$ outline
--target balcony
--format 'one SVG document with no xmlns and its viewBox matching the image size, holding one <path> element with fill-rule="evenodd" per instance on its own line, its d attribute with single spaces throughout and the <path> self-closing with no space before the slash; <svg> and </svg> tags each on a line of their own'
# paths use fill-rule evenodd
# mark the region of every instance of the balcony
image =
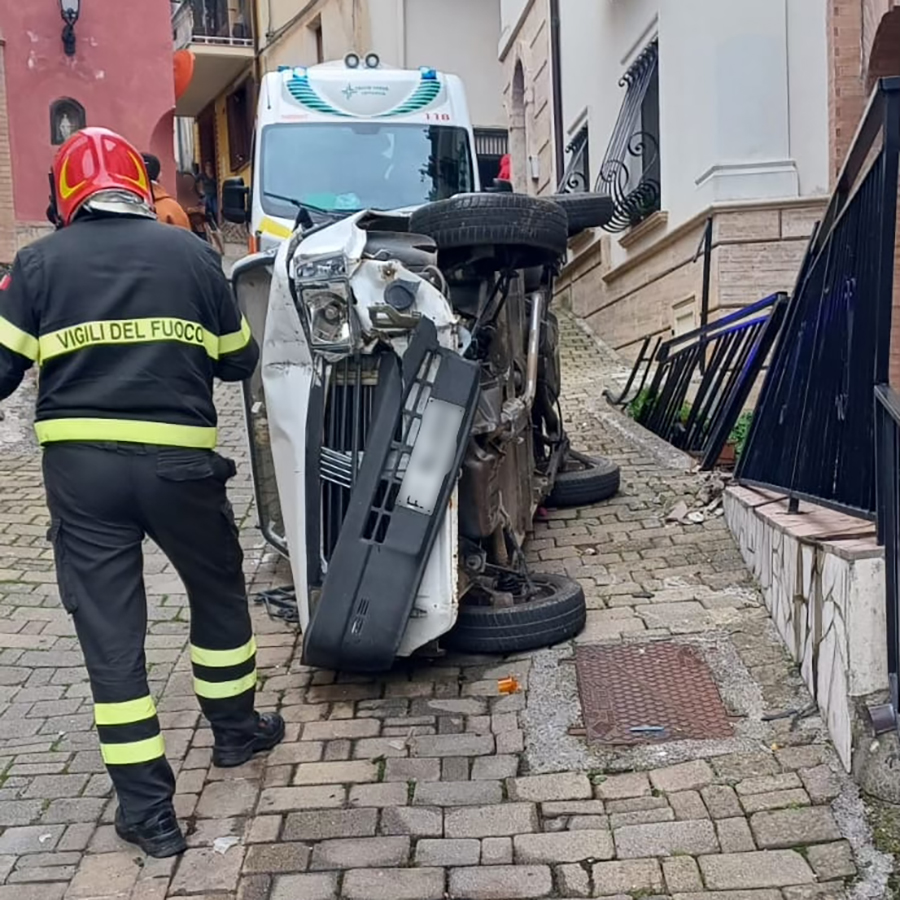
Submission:
<svg viewBox="0 0 900 900">
<path fill-rule="evenodd" d="M 174 49 L 189 49 L 195 56 L 194 72 L 191 84 L 176 106 L 176 116 L 195 117 L 239 76 L 253 60 L 255 51 L 250 0 L 183 0 L 173 14 Z"/>
</svg>

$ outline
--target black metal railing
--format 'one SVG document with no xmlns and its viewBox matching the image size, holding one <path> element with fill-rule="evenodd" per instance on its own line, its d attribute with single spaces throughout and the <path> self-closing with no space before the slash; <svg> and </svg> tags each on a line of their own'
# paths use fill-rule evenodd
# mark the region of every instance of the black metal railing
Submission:
<svg viewBox="0 0 900 900">
<path fill-rule="evenodd" d="M 704 470 L 715 466 L 758 377 L 782 324 L 787 303 L 787 294 L 777 293 L 728 315 L 717 321 L 662 343 L 656 354 L 656 371 L 650 385 L 635 414 L 636 421 L 675 446 L 699 457 Z"/>
<path fill-rule="evenodd" d="M 635 225 L 661 207 L 658 87 L 658 41 L 653 41 L 641 54 L 619 83 L 627 91 L 594 185 L 594 190 L 612 198 L 615 210 L 610 221 L 601 227 L 610 232 L 620 232 Z M 560 194 L 590 191 L 588 126 L 584 126 L 568 146 L 569 162 L 558 187 Z"/>
<path fill-rule="evenodd" d="M 900 78 L 882 79 L 873 94 L 820 227 L 813 236 L 757 406 L 736 475 L 741 482 L 788 493 L 794 510 L 800 498 L 871 519 L 876 514 L 875 433 L 872 397 L 874 386 L 888 381 L 900 132 Z"/>
<path fill-rule="evenodd" d="M 887 656 L 890 702 L 882 706 L 871 707 L 869 711 L 876 733 L 883 733 L 897 727 L 897 712 L 900 708 L 900 396 L 886 384 L 875 387 L 874 417 L 875 427 L 877 532 L 879 544 L 884 547 L 885 567 Z"/>
</svg>

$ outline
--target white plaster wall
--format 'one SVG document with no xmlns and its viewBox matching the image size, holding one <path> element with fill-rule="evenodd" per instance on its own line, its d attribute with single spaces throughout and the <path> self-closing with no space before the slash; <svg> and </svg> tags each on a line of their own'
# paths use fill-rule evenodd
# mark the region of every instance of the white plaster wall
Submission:
<svg viewBox="0 0 900 900">
<path fill-rule="evenodd" d="M 640 50 L 658 33 L 660 45 L 660 103 L 662 207 L 669 215 L 667 229 L 673 230 L 715 202 L 776 199 L 825 193 L 828 173 L 826 0 L 758 0 L 751 4 L 723 3 L 719 0 L 685 0 L 664 4 L 656 0 L 611 1 L 565 0 L 561 5 L 563 124 L 570 135 L 588 113 L 592 178 L 596 177 L 625 92 L 617 83 Z M 500 0 L 507 13 L 523 5 L 523 0 Z M 614 239 L 613 266 L 627 256 Z"/>
<path fill-rule="evenodd" d="M 887 688 L 884 601 L 884 558 L 868 555 L 850 559 L 806 543 L 772 525 L 728 490 L 724 498 L 725 518 L 746 563 L 758 583 L 775 626 L 799 668 L 810 692 L 815 696 L 844 768 L 851 769 L 854 700 Z"/>
<path fill-rule="evenodd" d="M 498 43 L 498 55 L 502 60 L 511 35 L 517 30 L 529 4 L 529 0 L 500 0 L 501 34 Z"/>
</svg>

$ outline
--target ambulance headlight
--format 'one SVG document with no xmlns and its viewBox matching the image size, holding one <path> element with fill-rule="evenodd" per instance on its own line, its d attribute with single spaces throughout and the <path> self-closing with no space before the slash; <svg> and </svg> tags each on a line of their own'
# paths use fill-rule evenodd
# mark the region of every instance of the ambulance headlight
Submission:
<svg viewBox="0 0 900 900">
<path fill-rule="evenodd" d="M 354 325 L 354 318 L 350 310 L 349 298 L 346 283 L 334 282 L 303 288 L 302 296 L 307 325 L 307 332 L 311 347 L 325 352 L 342 354 L 352 352 L 355 344 Z"/>
</svg>

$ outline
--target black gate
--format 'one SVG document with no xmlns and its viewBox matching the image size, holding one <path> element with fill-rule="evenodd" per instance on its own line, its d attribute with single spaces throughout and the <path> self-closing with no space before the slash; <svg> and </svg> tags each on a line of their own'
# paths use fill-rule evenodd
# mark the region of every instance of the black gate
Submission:
<svg viewBox="0 0 900 900">
<path fill-rule="evenodd" d="M 876 511 L 875 445 L 873 387 L 887 381 L 889 352 L 900 137 L 900 78 L 881 79 L 872 97 L 826 213 L 814 237 L 768 371 L 736 475 L 741 482 L 787 493 L 794 507 L 800 498 L 872 519 Z"/>
</svg>

